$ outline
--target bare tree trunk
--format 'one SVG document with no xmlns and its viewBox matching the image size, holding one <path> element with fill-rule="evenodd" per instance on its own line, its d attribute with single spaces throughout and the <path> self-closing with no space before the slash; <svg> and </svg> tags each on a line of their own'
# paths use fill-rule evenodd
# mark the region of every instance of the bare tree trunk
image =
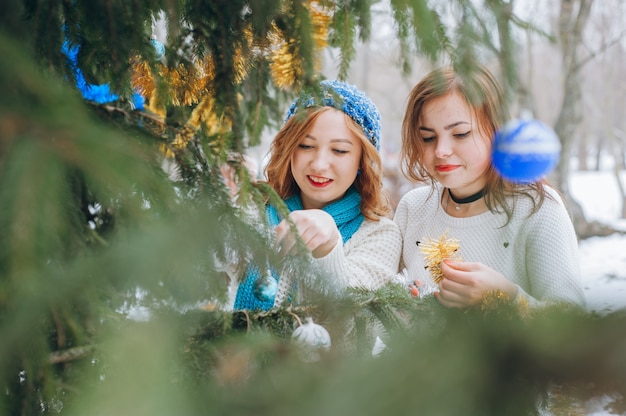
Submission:
<svg viewBox="0 0 626 416">
<path fill-rule="evenodd" d="M 573 140 L 574 134 L 582 119 L 582 97 L 580 83 L 580 69 L 577 51 L 582 39 L 583 30 L 588 18 L 593 0 L 561 0 L 558 31 L 562 54 L 562 62 L 564 77 L 564 94 L 560 112 L 555 127 L 555 131 L 560 139 L 562 148 L 560 161 L 554 174 L 557 188 L 564 194 L 569 204 L 574 224 L 580 234 L 587 223 L 584 213 L 579 203 L 572 198 L 568 184 L 570 157 L 572 153 Z"/>
<path fill-rule="evenodd" d="M 511 34 L 510 25 L 511 17 L 513 13 L 513 6 L 514 0 L 510 0 L 507 2 L 500 0 L 490 0 L 488 1 L 497 17 L 497 22 L 499 42 L 501 46 L 498 55 L 499 64 L 507 87 L 506 90 L 509 103 L 513 101 L 516 92 L 518 88 L 518 74 L 516 73 L 517 67 L 514 54 L 510 51 L 516 50 L 513 46 L 513 40 Z"/>
<path fill-rule="evenodd" d="M 585 135 L 580 142 L 578 147 L 579 171 L 589 171 L 588 156 L 589 158 L 588 149 L 589 144 Z"/>
<path fill-rule="evenodd" d="M 572 152 L 572 146 L 574 134 L 582 119 L 581 102 L 582 98 L 580 84 L 580 69 L 577 51 L 582 39 L 583 30 L 588 18 L 593 0 L 561 0 L 561 6 L 559 18 L 559 37 L 561 45 L 563 70 L 564 74 L 564 94 L 561 109 L 555 126 L 555 130 L 561 141 L 562 149 L 561 154 L 562 156 L 556 172 L 557 187 L 564 193 L 569 196 L 568 182 L 569 170 L 569 159 Z"/>
<path fill-rule="evenodd" d="M 620 171 L 626 168 L 626 123 L 623 117 L 620 117 L 620 125 L 615 127 L 613 131 L 616 145 L 615 147 L 616 167 L 617 171 L 616 176 L 621 193 L 622 198 L 621 199 L 622 205 L 621 214 L 621 218 L 626 219 L 626 193 L 624 189 L 625 187 L 621 180 Z M 626 107 L 623 97 L 618 97 L 616 101 L 616 114 L 624 114 Z M 620 57 L 619 62 L 622 69 L 626 66 L 626 60 L 624 57 L 624 50 L 620 49 L 618 52 Z"/>
<path fill-rule="evenodd" d="M 577 141 L 577 148 L 578 170 L 583 171 L 588 171 L 588 160 L 589 132 L 588 122 L 583 119 L 581 134 Z"/>
<path fill-rule="evenodd" d="M 626 141 L 624 138 L 624 130 L 620 131 L 620 135 L 618 137 L 620 141 L 621 145 L 620 150 L 620 155 L 622 163 L 622 168 L 626 168 Z"/>
<path fill-rule="evenodd" d="M 621 163 L 621 168 L 624 169 L 626 168 L 626 144 L 623 137 L 623 133 L 622 131 L 622 135 L 618 136 L 618 140 L 620 140 L 619 155 L 619 156 Z"/>
<path fill-rule="evenodd" d="M 624 184 L 622 182 L 620 174 L 621 168 L 619 163 L 615 163 L 613 171 L 619 191 L 621 202 L 621 217 L 622 219 L 626 218 L 626 192 Z"/>
<path fill-rule="evenodd" d="M 531 31 L 526 31 L 526 32 L 527 70 L 525 76 L 520 76 L 519 79 L 518 95 L 520 115 L 527 113 L 531 118 L 535 117 L 536 110 L 531 85 L 532 87 L 534 81 L 533 72 L 534 65 L 533 54 L 533 48 L 532 35 Z"/>
<path fill-rule="evenodd" d="M 604 138 L 600 137 L 596 142 L 596 150 L 595 167 L 595 171 L 600 171 L 601 167 L 602 154 L 605 142 Z"/>
<path fill-rule="evenodd" d="M 626 191 L 621 179 L 620 174 L 623 167 L 621 138 L 615 124 L 615 113 L 611 110 L 617 109 L 619 113 L 621 106 L 623 111 L 623 97 L 616 97 L 615 88 L 608 88 L 606 98 L 604 101 L 606 104 L 606 122 L 602 124 L 605 126 L 605 131 L 603 136 L 609 140 L 614 162 L 613 171 L 620 197 L 621 207 L 621 218 L 626 218 Z M 617 79 L 615 72 L 615 65 L 605 65 L 608 69 L 609 76 L 605 77 L 609 81 L 609 85 L 613 84 L 613 81 Z"/>
</svg>

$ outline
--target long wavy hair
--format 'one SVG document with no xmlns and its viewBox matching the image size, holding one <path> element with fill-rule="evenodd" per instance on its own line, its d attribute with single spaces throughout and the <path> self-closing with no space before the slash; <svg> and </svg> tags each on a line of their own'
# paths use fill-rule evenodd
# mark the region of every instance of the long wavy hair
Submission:
<svg viewBox="0 0 626 416">
<path fill-rule="evenodd" d="M 267 181 L 281 198 L 285 199 L 301 192 L 291 172 L 291 159 L 301 141 L 311 129 L 314 123 L 323 112 L 328 111 L 333 107 L 310 107 L 302 114 L 291 117 L 276 135 L 270 146 L 270 159 L 264 170 Z M 362 148 L 359 172 L 353 184 L 361 197 L 361 212 L 367 220 L 377 221 L 383 216 L 387 215 L 390 210 L 388 200 L 382 190 L 383 182 L 383 170 L 381 158 L 376 148 L 367 138 L 358 124 L 344 113 L 344 117 L 349 129 L 360 141 Z"/>
<path fill-rule="evenodd" d="M 432 70 L 412 89 L 407 100 L 407 107 L 402 126 L 401 171 L 409 180 L 434 184 L 435 180 L 424 166 L 424 144 L 419 133 L 422 111 L 425 105 L 433 99 L 457 92 L 464 100 L 477 121 L 479 131 L 493 142 L 495 133 L 510 117 L 503 90 L 493 74 L 484 66 L 462 74 L 449 67 Z M 531 215 L 541 207 L 545 198 L 550 196 L 545 189 L 543 180 L 524 184 L 510 182 L 499 175 L 491 162 L 487 172 L 485 203 L 491 212 L 505 212 L 509 221 L 513 214 L 514 206 L 507 201 L 508 196 L 522 195 L 533 200 Z"/>
</svg>

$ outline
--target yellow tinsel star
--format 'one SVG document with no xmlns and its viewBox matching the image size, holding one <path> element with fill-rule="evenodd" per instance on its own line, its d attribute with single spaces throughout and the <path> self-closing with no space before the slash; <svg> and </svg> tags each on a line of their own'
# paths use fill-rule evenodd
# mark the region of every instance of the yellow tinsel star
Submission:
<svg viewBox="0 0 626 416">
<path fill-rule="evenodd" d="M 461 261 L 462 259 L 459 254 L 460 244 L 458 240 L 454 238 L 447 238 L 445 233 L 437 240 L 431 239 L 419 245 L 421 251 L 424 256 L 425 263 L 434 282 L 439 283 L 443 278 L 443 274 L 441 270 L 441 263 L 444 259 L 448 259 L 456 261 Z"/>
</svg>

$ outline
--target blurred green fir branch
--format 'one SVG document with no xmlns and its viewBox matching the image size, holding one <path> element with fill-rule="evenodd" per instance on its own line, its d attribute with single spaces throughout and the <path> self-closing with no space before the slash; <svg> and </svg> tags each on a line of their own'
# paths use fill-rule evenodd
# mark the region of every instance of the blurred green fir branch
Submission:
<svg viewBox="0 0 626 416">
<path fill-rule="evenodd" d="M 345 414 L 510 415 L 535 413 L 554 404 L 557 393 L 572 400 L 609 396 L 614 410 L 624 412 L 625 356 L 624 313 L 601 316 L 556 308 L 525 314 L 507 304 L 463 312 L 443 309 L 433 298 L 413 299 L 401 287 L 387 287 L 375 292 L 354 290 L 349 298 L 317 297 L 315 304 L 281 308 L 262 314 L 201 309 L 201 305 L 222 305 L 229 287 L 218 261 L 227 257 L 236 264 L 269 259 L 279 265 L 265 230 L 234 203 L 222 183 L 219 166 L 233 162 L 242 190 L 241 205 L 259 206 L 278 199 L 265 186 L 251 184 L 239 162 L 226 159 L 257 141 L 265 127 L 280 124 L 285 101 L 295 94 L 273 86 L 266 56 L 254 62 L 247 77 L 238 85 L 234 54 L 249 35 L 244 28 L 251 27 L 255 38 L 263 38 L 275 23 L 286 37 L 296 39 L 303 70 L 297 86 L 310 90 L 316 81 L 311 25 L 302 2 L 225 0 L 192 2 L 58 1 L 3 0 L 0 5 L 0 262 L 0 414 L 150 414 Z M 190 66 L 194 57 L 218 56 L 215 78 L 204 87 L 216 96 L 218 112 L 232 117 L 232 129 L 216 134 L 200 130 L 189 134 L 185 122 L 194 110 L 193 106 L 168 107 L 164 119 L 130 108 L 132 57 L 139 56 L 151 62 L 157 57 L 149 40 L 154 16 L 163 11 L 169 38 L 164 58 L 169 68 Z M 474 3 L 463 0 L 450 2 L 462 9 L 463 20 L 456 31 L 444 26 L 441 12 L 424 0 L 391 1 L 401 53 L 400 65 L 407 71 L 415 55 L 468 67 L 481 54 L 514 53 L 499 49 L 488 35 L 494 26 L 506 42 L 508 25 L 524 23 L 504 12 L 497 23 L 476 12 Z M 321 1 L 334 11 L 329 33 L 331 45 L 339 50 L 340 76 L 347 76 L 357 39 L 366 40 L 370 33 L 372 1 Z M 329 330 L 335 346 L 317 363 L 303 363 L 289 339 L 293 331 L 309 315 Z M 78 61 L 89 83 L 109 83 L 121 98 L 110 104 L 84 103 L 74 85 L 74 76 L 61 49 L 66 38 L 81 46 Z M 175 172 L 163 172 L 162 144 L 174 149 Z M 370 356 L 373 338 L 380 334 L 387 347 L 377 359 Z M 129 319 L 132 308 L 146 308 L 149 320 Z M 309 278 L 307 263 L 286 264 Z M 173 145 L 181 134 L 190 139 L 182 149 Z M 498 10 L 505 2 L 489 2 L 487 10 Z M 502 59 L 510 70 L 510 55 Z"/>
</svg>

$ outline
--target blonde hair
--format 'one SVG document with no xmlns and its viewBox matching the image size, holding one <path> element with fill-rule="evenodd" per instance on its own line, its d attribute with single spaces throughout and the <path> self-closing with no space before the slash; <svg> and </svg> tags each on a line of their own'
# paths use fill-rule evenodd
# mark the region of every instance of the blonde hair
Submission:
<svg viewBox="0 0 626 416">
<path fill-rule="evenodd" d="M 333 108 L 326 106 L 308 108 L 302 113 L 289 118 L 273 140 L 270 147 L 270 159 L 265 168 L 265 173 L 267 181 L 281 198 L 285 199 L 301 192 L 291 172 L 291 159 L 302 139 L 311 129 L 313 124 L 322 113 Z M 354 120 L 344 113 L 344 118 L 349 129 L 360 141 L 362 148 L 359 172 L 353 185 L 361 197 L 361 213 L 369 220 L 376 221 L 388 213 L 390 209 L 387 198 L 382 191 L 382 183 L 383 170 L 381 158 L 377 150 L 365 135 L 362 129 Z"/>
<path fill-rule="evenodd" d="M 479 67 L 468 72 L 460 73 L 449 67 L 445 67 L 429 72 L 409 93 L 407 107 L 402 126 L 401 171 L 409 180 L 434 183 L 434 179 L 424 166 L 424 145 L 419 132 L 422 111 L 425 105 L 433 99 L 455 93 L 464 99 L 478 124 L 478 128 L 484 136 L 493 140 L 495 133 L 510 117 L 503 90 L 493 74 L 486 67 Z M 486 174 L 485 201 L 490 211 L 497 212 L 502 208 L 510 221 L 514 209 L 507 201 L 506 197 L 512 195 L 525 195 L 533 200 L 534 207 L 531 214 L 537 211 L 548 194 L 544 188 L 543 181 L 526 184 L 519 184 L 508 181 L 499 175 L 491 163 Z M 537 194 L 537 200 L 533 195 Z"/>
</svg>

